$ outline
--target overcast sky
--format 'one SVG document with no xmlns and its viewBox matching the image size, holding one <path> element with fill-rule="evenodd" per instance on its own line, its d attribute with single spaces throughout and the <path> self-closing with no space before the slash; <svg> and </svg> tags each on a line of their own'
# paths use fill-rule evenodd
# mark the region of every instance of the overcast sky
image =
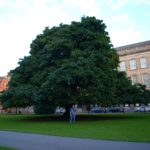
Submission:
<svg viewBox="0 0 150 150">
<path fill-rule="evenodd" d="M 8 72 L 16 67 L 19 60 L 19 58 L 29 55 L 31 41 L 37 37 L 35 36 L 42 32 L 46 26 L 52 27 L 57 26 L 61 23 L 66 23 L 68 24 L 72 21 L 79 21 L 82 16 L 94 16 L 98 19 L 103 20 L 107 27 L 106 31 L 107 30 L 111 39 L 112 43 L 115 47 L 131 44 L 144 41 L 150 40 L 150 0 L 0 0 L 0 76 L 5 76 Z"/>
</svg>

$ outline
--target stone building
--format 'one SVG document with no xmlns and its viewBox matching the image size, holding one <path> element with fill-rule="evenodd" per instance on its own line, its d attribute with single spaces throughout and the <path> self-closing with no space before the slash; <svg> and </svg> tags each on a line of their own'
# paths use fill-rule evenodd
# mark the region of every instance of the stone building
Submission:
<svg viewBox="0 0 150 150">
<path fill-rule="evenodd" d="M 9 81 L 9 77 L 0 77 L 0 92 L 4 91 L 7 87 Z"/>
<path fill-rule="evenodd" d="M 136 83 L 140 83 L 146 85 L 147 89 L 150 89 L 150 41 L 144 41 L 146 42 L 142 42 L 129 45 L 118 47 L 116 48 L 117 52 L 119 55 L 120 64 L 118 69 L 120 70 L 118 71 L 124 71 L 128 74 L 126 75 L 131 78 L 133 84 Z"/>
<path fill-rule="evenodd" d="M 7 89 L 7 86 L 9 81 L 9 77 L 0 77 L 0 95 L 1 93 L 2 92 Z M 3 109 L 2 104 L 1 106 L 1 101 L 0 104 L 0 113 L 2 113 Z"/>
</svg>

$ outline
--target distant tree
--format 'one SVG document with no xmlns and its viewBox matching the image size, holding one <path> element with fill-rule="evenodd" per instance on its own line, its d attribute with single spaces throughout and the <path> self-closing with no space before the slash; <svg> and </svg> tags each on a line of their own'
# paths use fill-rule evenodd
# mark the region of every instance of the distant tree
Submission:
<svg viewBox="0 0 150 150">
<path fill-rule="evenodd" d="M 132 84 L 131 80 L 130 79 L 126 77 L 126 73 L 124 72 L 117 72 L 117 79 L 118 79 L 116 84 L 115 101 L 115 105 L 117 101 L 118 104 L 134 104 L 138 103 L 143 104 L 148 104 L 150 101 L 150 91 L 146 89 L 146 86 L 145 85 L 137 84 Z"/>
<path fill-rule="evenodd" d="M 146 104 L 150 103 L 150 92 L 148 89 L 147 90 L 145 85 L 138 84 L 135 84 L 133 87 L 135 92 L 134 93 L 133 98 L 134 96 L 134 104 L 137 103 L 148 105 Z"/>
</svg>

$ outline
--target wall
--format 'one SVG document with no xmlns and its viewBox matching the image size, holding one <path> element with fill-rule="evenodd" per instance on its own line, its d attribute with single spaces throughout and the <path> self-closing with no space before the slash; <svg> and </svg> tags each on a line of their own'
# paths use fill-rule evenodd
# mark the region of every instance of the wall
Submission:
<svg viewBox="0 0 150 150">
<path fill-rule="evenodd" d="M 147 42 L 142 42 L 125 46 L 120 47 L 116 48 L 119 55 L 120 64 L 121 62 L 125 62 L 126 66 L 126 70 L 127 76 L 131 78 L 132 82 L 133 81 L 133 77 L 137 76 L 138 78 L 138 83 L 144 84 L 144 75 L 146 74 L 149 78 L 149 85 L 150 83 L 150 41 L 145 41 Z M 143 58 L 147 60 L 147 67 L 145 68 L 141 68 L 141 64 L 140 59 Z M 130 65 L 130 60 L 136 60 L 136 69 L 131 70 Z M 150 89 L 150 86 L 147 85 L 147 88 Z M 121 70 L 120 66 L 118 69 L 121 71 Z"/>
</svg>

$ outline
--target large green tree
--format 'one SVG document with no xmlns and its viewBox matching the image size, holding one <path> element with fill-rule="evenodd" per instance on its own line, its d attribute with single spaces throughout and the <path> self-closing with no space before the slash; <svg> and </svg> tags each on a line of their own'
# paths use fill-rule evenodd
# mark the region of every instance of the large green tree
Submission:
<svg viewBox="0 0 150 150">
<path fill-rule="evenodd" d="M 5 107 L 16 106 L 21 107 L 25 106 L 34 105 L 36 113 L 48 113 L 54 109 L 56 105 L 62 106 L 66 108 L 66 111 L 74 102 L 80 105 L 85 104 L 93 104 L 98 103 L 105 106 L 111 105 L 119 102 L 122 99 L 117 99 L 117 97 L 120 93 L 115 91 L 119 88 L 115 85 L 118 84 L 118 73 L 117 69 L 119 61 L 118 56 L 115 50 L 112 45 L 109 37 L 108 32 L 105 31 L 106 27 L 102 20 L 99 20 L 94 17 L 83 17 L 80 22 L 73 22 L 69 25 L 61 24 L 57 27 L 50 28 L 46 27 L 42 34 L 38 35 L 35 40 L 31 44 L 31 48 L 30 55 L 19 61 L 19 66 L 15 69 L 10 72 L 11 79 L 10 81 L 8 90 L 3 93 L 3 103 Z"/>
</svg>

